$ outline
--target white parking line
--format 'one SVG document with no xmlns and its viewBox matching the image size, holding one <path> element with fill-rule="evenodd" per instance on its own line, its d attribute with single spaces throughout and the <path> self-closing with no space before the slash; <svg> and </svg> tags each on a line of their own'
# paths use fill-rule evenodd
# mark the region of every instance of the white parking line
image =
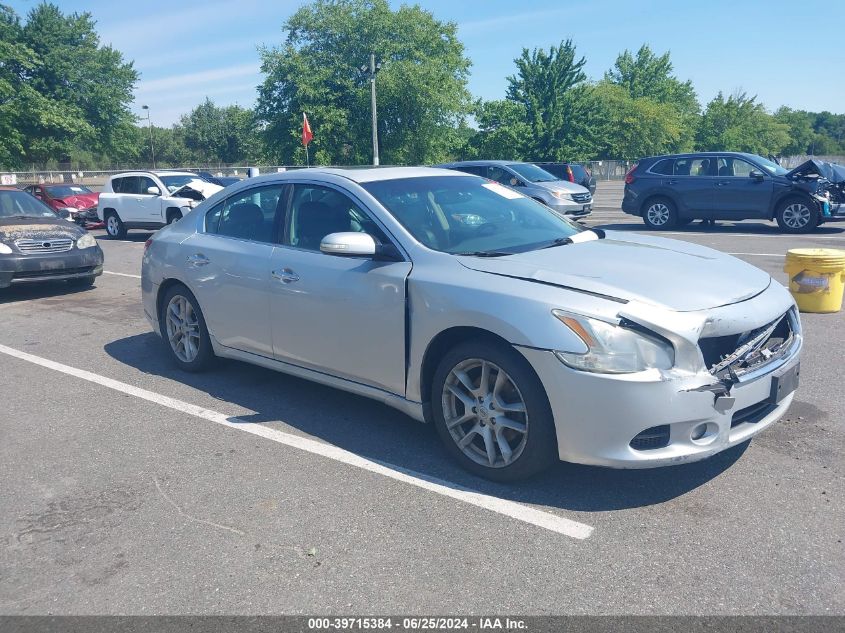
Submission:
<svg viewBox="0 0 845 633">
<path fill-rule="evenodd" d="M 121 382 L 110 378 L 43 358 L 0 344 L 0 353 L 84 380 L 196 417 L 233 429 L 253 434 L 278 443 L 324 457 L 408 484 L 545 529 L 577 539 L 586 539 L 592 534 L 593 527 L 518 503 L 474 491 L 452 483 L 393 465 L 369 459 L 335 446 L 253 423 Z"/>
<path fill-rule="evenodd" d="M 732 252 L 726 253 L 734 256 L 753 256 L 776 257 L 785 257 L 785 253 L 771 254 L 773 253 L 752 253 Z"/>
<path fill-rule="evenodd" d="M 113 275 L 127 277 L 132 278 L 141 279 L 140 275 L 122 273 L 104 270 L 103 273 Z"/>
</svg>

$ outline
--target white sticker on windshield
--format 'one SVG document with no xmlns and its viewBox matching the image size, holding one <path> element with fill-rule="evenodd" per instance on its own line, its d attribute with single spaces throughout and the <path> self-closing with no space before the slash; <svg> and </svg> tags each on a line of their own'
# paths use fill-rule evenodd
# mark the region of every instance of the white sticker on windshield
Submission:
<svg viewBox="0 0 845 633">
<path fill-rule="evenodd" d="M 482 186 L 508 199 L 514 199 L 523 198 L 522 194 L 518 193 L 507 188 L 500 184 L 493 182 L 489 183 L 484 183 Z"/>
<path fill-rule="evenodd" d="M 575 234 L 569 237 L 572 243 L 589 242 L 587 241 L 599 240 L 599 235 L 590 230 L 586 230 Z"/>
</svg>

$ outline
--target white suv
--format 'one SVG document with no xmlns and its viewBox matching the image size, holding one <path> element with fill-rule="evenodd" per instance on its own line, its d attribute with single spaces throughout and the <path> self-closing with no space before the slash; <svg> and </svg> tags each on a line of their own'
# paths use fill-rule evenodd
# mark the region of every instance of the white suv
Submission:
<svg viewBox="0 0 845 633">
<path fill-rule="evenodd" d="M 156 230 L 180 219 L 194 206 L 223 187 L 204 181 L 194 173 L 173 171 L 153 172 L 126 172 L 110 177 L 99 197 L 97 212 L 99 219 L 105 223 L 107 232 L 112 238 L 123 238 L 129 229 L 139 229 Z"/>
</svg>

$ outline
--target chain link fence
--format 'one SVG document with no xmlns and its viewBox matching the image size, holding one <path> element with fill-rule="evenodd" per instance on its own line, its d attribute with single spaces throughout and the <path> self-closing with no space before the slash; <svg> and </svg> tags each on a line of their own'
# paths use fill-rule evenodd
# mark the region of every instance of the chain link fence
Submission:
<svg viewBox="0 0 845 633">
<path fill-rule="evenodd" d="M 151 171 L 149 165 L 107 170 L 33 169 L 26 171 L 0 173 L 0 184 L 7 185 L 51 184 L 60 183 L 74 183 L 97 186 L 105 183 L 110 175 L 127 171 Z M 615 160 L 598 160 L 583 162 L 598 181 L 622 180 L 629 169 L 634 165 L 635 161 Z M 180 168 L 179 171 L 208 172 L 216 176 L 227 176 L 246 177 L 249 167 L 238 165 L 216 166 L 195 166 Z M 845 164 L 845 156 L 815 156 L 799 155 L 779 158 L 781 163 L 785 168 L 794 168 L 810 158 L 835 163 Z M 257 165 L 262 174 L 288 170 L 303 169 L 305 165 Z"/>
</svg>

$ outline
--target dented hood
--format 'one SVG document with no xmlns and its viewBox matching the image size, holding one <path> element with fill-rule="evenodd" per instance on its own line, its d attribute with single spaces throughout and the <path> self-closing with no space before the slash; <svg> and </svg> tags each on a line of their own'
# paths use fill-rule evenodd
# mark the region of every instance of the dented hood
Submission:
<svg viewBox="0 0 845 633">
<path fill-rule="evenodd" d="M 198 178 L 190 181 L 169 195 L 172 197 L 186 197 L 185 193 L 190 190 L 194 191 L 202 195 L 205 200 L 214 194 L 223 189 L 223 187 Z"/>
<path fill-rule="evenodd" d="M 833 183 L 838 183 L 845 182 L 845 166 L 814 159 L 810 159 L 788 172 L 786 176 L 790 178 L 799 176 L 818 175 Z"/>
<path fill-rule="evenodd" d="M 771 277 L 763 271 L 740 260 L 712 249 L 677 240 L 608 231 L 605 239 L 571 244 L 495 258 L 459 257 L 461 264 L 472 270 L 612 297 L 617 299 L 640 302 L 675 311 L 697 311 L 730 304 L 748 299 L 764 291 L 771 284 Z"/>
</svg>

